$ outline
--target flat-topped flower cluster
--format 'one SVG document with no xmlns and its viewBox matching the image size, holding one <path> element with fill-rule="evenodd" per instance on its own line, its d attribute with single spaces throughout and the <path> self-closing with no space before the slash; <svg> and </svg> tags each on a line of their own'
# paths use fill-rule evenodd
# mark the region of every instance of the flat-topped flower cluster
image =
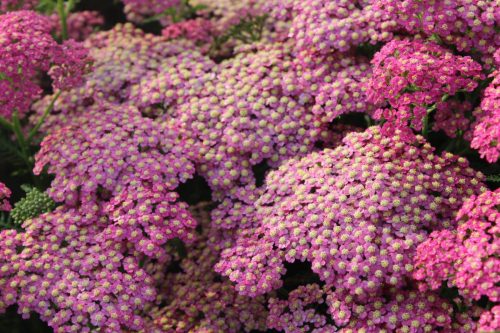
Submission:
<svg viewBox="0 0 500 333">
<path fill-rule="evenodd" d="M 500 153 L 500 36 L 500 4 L 494 0 L 288 0 L 284 1 L 238 0 L 122 0 L 126 21 L 102 32 L 96 27 L 108 24 L 99 11 L 38 13 L 35 1 L 0 1 L 0 155 L 4 139 L 30 169 L 0 176 L 0 313 L 16 307 L 23 319 L 35 313 L 56 332 L 232 333 L 247 332 L 325 333 L 330 332 L 495 332 L 500 330 L 499 255 L 500 190 L 494 188 Z M 20 199 L 19 174 L 33 182 L 24 198 Z M 13 168 L 0 159 L 0 171 Z M 157 20 L 157 29 L 145 24 Z M 71 4 L 60 2 L 67 11 Z"/>
</svg>

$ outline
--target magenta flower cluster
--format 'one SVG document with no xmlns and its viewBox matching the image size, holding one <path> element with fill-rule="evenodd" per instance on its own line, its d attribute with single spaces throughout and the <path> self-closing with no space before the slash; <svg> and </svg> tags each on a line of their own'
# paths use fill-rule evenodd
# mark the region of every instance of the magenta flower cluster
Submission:
<svg viewBox="0 0 500 333">
<path fill-rule="evenodd" d="M 211 41 L 213 33 L 214 28 L 212 25 L 211 21 L 207 20 L 203 18 L 196 18 L 198 19 L 193 19 L 171 24 L 162 30 L 162 35 L 169 39 L 185 38 L 191 40 L 195 42 L 206 43 Z"/>
<path fill-rule="evenodd" d="M 470 197 L 458 212 L 457 219 L 459 225 L 456 231 L 445 230 L 433 232 L 425 242 L 419 245 L 415 259 L 416 269 L 414 273 L 416 280 L 421 281 L 420 288 L 422 290 L 439 288 L 443 282 L 458 288 L 459 293 L 467 300 L 478 300 L 482 297 L 486 297 L 491 302 L 498 304 L 500 300 L 500 279 L 498 275 L 500 268 L 500 260 L 498 256 L 500 245 L 499 231 L 500 213 L 500 188 L 495 191 L 488 191 L 480 195 Z M 496 309 L 485 317 L 494 316 Z M 499 319 L 497 316 L 495 320 L 498 328 Z M 481 331 L 489 331 L 489 328 L 485 328 Z M 481 323 L 480 326 L 489 325 Z"/>
<path fill-rule="evenodd" d="M 130 21 L 139 23 L 148 17 L 161 14 L 167 10 L 171 8 L 175 8 L 176 6 L 180 5 L 181 1 L 179 0 L 122 0 L 125 7 L 124 10 L 127 16 Z M 170 21 L 165 17 L 163 19 L 165 23 Z"/>
<path fill-rule="evenodd" d="M 60 45 L 51 37 L 51 20 L 32 11 L 18 11 L 0 15 L 0 29 L 2 33 L 0 41 L 0 52 L 2 56 L 0 63 L 0 116 L 9 118 L 15 112 L 23 115 L 27 113 L 32 102 L 41 96 L 42 89 L 36 79 L 40 72 L 49 74 L 53 81 L 53 89 L 69 89 L 83 82 L 83 75 L 89 68 L 91 60 L 86 49 L 80 44 L 71 39 Z"/>
<path fill-rule="evenodd" d="M 113 26 L 97 11 L 38 13 L 35 1 L 0 1 L 0 170 L 10 172 L 0 180 L 0 314 L 16 310 L 25 319 L 35 314 L 56 332 L 227 333 L 283 332 L 288 333 L 448 332 L 491 333 L 500 331 L 500 266 L 499 253 L 500 189 L 496 188 L 500 143 L 500 8 L 497 0 L 160 0 L 126 0 L 111 6 L 122 9 L 128 21 Z M 32 182 L 57 208 L 9 227 L 23 181 Z M 15 170 L 4 150 L 19 159 L 24 169 Z M 64 29 L 71 39 L 62 41 Z"/>
<path fill-rule="evenodd" d="M 165 297 L 163 301 L 166 305 L 153 308 L 152 320 L 147 332 L 177 332 L 181 333 L 196 332 L 249 332 L 253 330 L 266 330 L 265 320 L 267 316 L 264 297 L 250 298 L 237 294 L 228 278 L 221 280 L 219 275 L 213 271 L 213 266 L 218 258 L 220 248 L 209 247 L 207 242 L 210 237 L 214 241 L 221 236 L 211 225 L 209 212 L 205 203 L 201 203 L 197 206 L 193 207 L 192 211 L 202 228 L 197 243 L 189 248 L 189 254 L 180 261 L 181 271 L 168 273 L 163 282 L 162 290 Z M 201 317 L 201 321 L 195 319 Z"/>
<path fill-rule="evenodd" d="M 497 30 L 499 20 L 500 3 L 494 0 L 481 0 L 477 1 L 465 0 L 442 0 L 438 1 L 430 0 L 376 0 L 375 7 L 382 10 L 395 20 L 400 28 L 412 34 L 423 34 L 427 36 L 431 36 L 457 48 L 461 52 L 470 52 L 481 57 L 487 66 L 491 66 L 493 61 L 493 55 L 500 45 L 500 40 Z"/>
<path fill-rule="evenodd" d="M 3 13 L 11 11 L 24 9 L 27 10 L 33 9 L 37 4 L 39 2 L 36 0 L 2 0 L 0 3 L 0 14 Z"/>
<path fill-rule="evenodd" d="M 289 31 L 289 35 L 295 42 L 298 49 L 305 50 L 312 50 L 319 53 L 328 54 L 333 50 L 346 51 L 362 43 L 374 43 L 391 40 L 393 31 L 398 23 L 385 11 L 377 8 L 371 4 L 375 1 L 358 0 L 354 1 L 348 0 L 336 0 L 332 1 L 318 0 L 291 0 L 272 2 L 273 10 L 280 17 L 292 16 L 292 25 Z"/>
<path fill-rule="evenodd" d="M 374 118 L 387 120 L 383 128 L 385 132 L 392 132 L 397 129 L 402 130 L 405 137 L 412 137 L 412 132 L 408 126 L 420 132 L 425 125 L 424 120 L 428 115 L 430 107 L 438 103 L 437 111 L 442 112 L 453 105 L 440 103 L 460 91 L 472 92 L 477 86 L 477 81 L 483 78 L 480 65 L 471 58 L 456 56 L 446 49 L 434 43 L 415 40 L 393 40 L 385 45 L 373 58 L 373 74 L 367 85 L 367 99 L 379 107 L 374 113 Z"/>
<path fill-rule="evenodd" d="M 473 125 L 473 137 L 471 143 L 471 147 L 478 150 L 482 157 L 491 163 L 495 163 L 500 158 L 500 71 L 497 70 L 492 74 L 493 80 L 489 86 L 485 89 L 483 98 L 480 107 L 474 112 L 476 119 L 475 123 Z M 500 58 L 500 51 L 497 52 Z"/>
<path fill-rule="evenodd" d="M 72 209 L 59 208 L 55 212 L 45 214 L 24 224 L 25 232 L 19 233 L 14 230 L 1 231 L 0 258 L 0 310 L 4 311 L 10 305 L 17 304 L 23 317 L 28 318 L 31 312 L 35 312 L 57 332 L 93 332 L 97 327 L 106 332 L 119 332 L 123 327 L 138 331 L 143 325 L 145 314 L 140 315 L 147 304 L 155 300 L 156 292 L 154 279 L 141 267 L 143 258 L 139 253 L 128 249 L 126 244 L 108 240 L 99 243 L 98 236 L 107 222 L 98 216 Z"/>
<path fill-rule="evenodd" d="M 303 332 L 324 333 L 336 331 L 345 333 L 364 332 L 451 332 L 470 332 L 475 326 L 470 317 L 465 314 L 454 316 L 452 304 L 431 293 L 420 293 L 415 290 L 403 291 L 389 287 L 383 296 L 373 298 L 368 302 L 361 302 L 354 296 L 343 290 L 330 291 L 315 284 L 309 284 L 298 288 L 290 293 L 287 300 L 271 298 L 269 302 L 270 313 L 268 317 L 268 327 L 288 333 Z M 316 311 L 318 305 L 326 306 L 331 317 Z"/>
</svg>

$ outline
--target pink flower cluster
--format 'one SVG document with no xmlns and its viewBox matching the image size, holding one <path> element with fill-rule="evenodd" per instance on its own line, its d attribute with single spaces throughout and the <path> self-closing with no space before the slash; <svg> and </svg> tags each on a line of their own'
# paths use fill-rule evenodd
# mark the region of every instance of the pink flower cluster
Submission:
<svg viewBox="0 0 500 333">
<path fill-rule="evenodd" d="M 470 119 L 466 116 L 472 109 L 471 103 L 467 101 L 460 101 L 456 99 L 449 100 L 436 102 L 436 112 L 434 115 L 434 124 L 432 130 L 436 132 L 442 130 L 449 138 L 455 138 L 460 135 L 463 135 L 466 140 L 470 141 L 471 135 L 470 127 L 471 123 Z"/>
<path fill-rule="evenodd" d="M 393 40 L 385 45 L 372 59 L 373 73 L 367 85 L 367 100 L 380 107 L 374 114 L 375 119 L 383 119 L 387 121 L 383 128 L 386 133 L 390 133 L 397 129 L 402 130 L 405 137 L 412 138 L 412 133 L 409 126 L 418 131 L 423 130 L 424 120 L 428 116 L 430 107 L 461 91 L 472 92 L 477 86 L 477 81 L 483 78 L 481 65 L 469 57 L 456 56 L 448 50 L 434 43 L 415 40 Z M 441 104 L 439 110 L 449 105 Z"/>
<path fill-rule="evenodd" d="M 299 102 L 310 104 L 312 113 L 319 116 L 322 123 L 329 123 L 341 115 L 353 112 L 360 112 L 371 113 L 373 106 L 367 102 L 366 90 L 372 72 L 368 62 L 364 59 L 345 55 L 340 56 L 336 55 L 320 56 L 305 52 L 301 52 L 293 61 L 293 71 L 288 72 L 283 83 L 284 93 L 299 94 Z"/>
<path fill-rule="evenodd" d="M 264 191 L 255 202 L 251 216 L 241 216 L 252 221 L 241 224 L 240 228 L 248 226 L 248 230 L 240 232 L 233 246 L 223 251 L 215 269 L 232 280 L 241 294 L 253 296 L 262 294 L 280 287 L 285 270 L 284 262 L 309 261 L 313 270 L 325 284 L 343 288 L 363 300 L 380 294 L 382 285 L 401 287 L 414 270 L 412 257 L 418 244 L 424 241 L 430 230 L 451 228 L 455 224 L 453 212 L 459 209 L 464 198 L 486 190 L 481 181 L 483 176 L 469 167 L 466 159 L 449 154 L 436 155 L 433 148 L 420 137 L 412 144 L 405 143 L 399 135 L 384 138 L 379 127 L 371 127 L 363 133 L 350 133 L 344 139 L 344 144 L 333 150 L 328 149 L 290 160 L 268 174 Z"/>
<path fill-rule="evenodd" d="M 475 110 L 474 114 L 476 118 L 473 128 L 471 147 L 478 150 L 482 158 L 485 158 L 488 162 L 493 163 L 498 161 L 500 154 L 500 69 L 492 73 L 493 80 L 491 84 L 485 89 L 483 98 L 480 107 Z M 496 53 L 500 55 L 500 51 Z"/>
<path fill-rule="evenodd" d="M 243 186 L 254 181 L 251 167 L 265 160 L 274 165 L 291 156 L 308 152 L 320 136 L 323 124 L 300 103 L 298 96 L 283 92 L 281 78 L 290 70 L 291 52 L 289 45 L 277 43 L 272 45 L 240 53 L 235 57 L 223 62 L 210 73 L 210 80 L 206 81 L 200 90 L 202 94 L 191 98 L 178 106 L 179 126 L 185 129 L 199 148 L 199 172 L 206 177 L 210 186 L 217 191 L 228 189 L 239 184 Z"/>
<path fill-rule="evenodd" d="M 48 18 L 31 11 L 15 11 L 0 16 L 0 30 L 2 38 L 0 40 L 0 52 L 3 56 L 0 60 L 0 116 L 9 118 L 15 110 L 21 115 L 26 115 L 32 102 L 41 96 L 42 90 L 36 78 L 40 73 L 48 73 L 53 81 L 53 88 L 58 89 L 69 89 L 81 83 L 83 74 L 88 70 L 91 60 L 88 55 L 88 51 L 80 44 L 71 40 L 67 41 L 63 45 L 57 43 L 50 34 L 52 24 Z"/>
<path fill-rule="evenodd" d="M 207 43 L 212 40 L 213 28 L 212 22 L 203 18 L 198 18 L 196 19 L 187 20 L 176 23 L 171 24 L 162 30 L 162 35 L 169 39 L 185 38 L 192 41 L 202 43 Z"/>
<path fill-rule="evenodd" d="M 500 260 L 498 256 L 500 249 L 499 229 L 500 213 L 500 188 L 495 191 L 488 191 L 478 196 L 473 196 L 466 201 L 458 213 L 457 218 L 459 225 L 456 231 L 448 230 L 433 232 L 425 242 L 419 245 L 415 259 L 416 269 L 413 277 L 422 282 L 421 289 L 436 289 L 440 287 L 443 281 L 447 281 L 449 285 L 457 287 L 461 295 L 470 300 L 478 300 L 485 295 L 492 302 L 498 305 L 500 300 L 500 279 L 498 275 L 500 268 Z"/>
<path fill-rule="evenodd" d="M 441 0 L 437 1 L 431 0 L 375 0 L 375 7 L 383 11 L 397 22 L 399 28 L 414 34 L 423 34 L 427 36 L 438 36 L 444 43 L 455 46 L 459 52 L 479 53 L 487 65 L 491 67 L 493 54 L 500 46 L 500 38 L 496 30 L 500 21 L 500 4 L 494 0 L 482 0 L 478 1 L 464 0 Z"/>
<path fill-rule="evenodd" d="M 304 50 L 311 50 L 318 53 L 327 54 L 333 50 L 346 51 L 363 43 L 374 43 L 389 41 L 392 37 L 392 32 L 397 26 L 396 22 L 386 11 L 378 9 L 371 3 L 375 1 L 357 0 L 336 0 L 332 1 L 320 0 L 290 0 L 273 2 L 273 11 L 279 14 L 278 17 L 292 17 L 292 25 L 289 31 L 289 36 L 295 41 L 297 49 Z"/>
<path fill-rule="evenodd" d="M 119 23 L 108 31 L 94 32 L 95 25 L 109 25 L 98 12 L 68 13 L 69 40 L 59 43 L 54 38 L 61 30 L 59 17 L 26 10 L 34 2 L 0 1 L 0 36 L 0 118 L 19 113 L 29 142 L 19 152 L 28 162 L 36 148 L 34 175 L 51 177 L 51 184 L 44 193 L 58 203 L 55 210 L 27 220 L 15 230 L 0 230 L 0 314 L 15 306 L 24 319 L 35 313 L 57 332 L 229 333 L 278 331 L 287 333 L 428 332 L 497 332 L 500 328 L 500 264 L 499 253 L 500 189 L 487 189 L 481 170 L 494 175 L 496 168 L 477 158 L 471 147 L 492 164 L 500 157 L 499 70 L 498 4 L 495 0 L 219 0 L 123 0 L 125 13 L 132 23 Z M 18 198 L 0 181 L 0 208 L 3 228 L 12 218 L 10 203 Z M 5 132 L 19 123 L 1 120 L 2 138 L 11 139 Z M 31 137 L 30 129 L 43 119 L 40 136 Z M 257 31 L 247 31 L 255 18 L 262 22 Z M 148 17 L 161 24 L 141 25 Z M 252 35 L 247 43 L 237 33 Z M 157 28 L 156 35 L 139 29 Z M 21 172 L 7 182 L 15 185 Z M 46 119 L 45 112 L 58 96 Z"/>
<path fill-rule="evenodd" d="M 174 96 L 183 96 L 193 88 L 184 81 L 192 78 L 186 76 L 186 66 L 190 70 L 196 70 L 197 63 L 201 58 L 197 52 L 191 51 L 194 46 L 187 42 L 167 42 L 164 38 L 145 33 L 128 23 L 117 25 L 111 30 L 94 34 L 86 40 L 85 45 L 89 48 L 94 61 L 92 72 L 86 75 L 84 85 L 61 94 L 60 98 L 56 101 L 52 115 L 48 117 L 43 129 L 50 131 L 63 127 L 80 115 L 86 113 L 89 108 L 96 110 L 100 107 L 96 100 L 105 100 L 114 104 L 125 104 L 133 100 L 135 106 L 147 106 L 157 103 L 156 99 L 167 98 L 166 91 L 162 91 L 163 96 L 158 97 L 147 87 L 154 86 L 155 77 L 160 76 L 158 72 L 161 68 L 165 71 L 172 82 L 170 86 L 174 92 Z M 33 106 L 38 116 L 30 118 L 35 123 L 53 98 L 48 96 Z M 153 96 L 138 97 L 139 92 Z M 157 98 L 149 103 L 152 97 Z M 190 59 L 194 63 L 187 63 Z M 173 68 L 177 69 L 170 73 Z"/>
<path fill-rule="evenodd" d="M 94 214 L 101 213 L 109 217 L 109 226 L 103 230 L 101 236 L 103 240 L 113 240 L 117 243 L 127 241 L 134 245 L 136 250 L 151 257 L 163 259 L 167 256 L 164 246 L 169 239 L 179 238 L 189 243 L 195 239 L 192 230 L 197 226 L 187 210 L 187 204 L 178 201 L 178 196 L 173 190 L 193 175 L 194 167 L 185 156 L 190 149 L 182 140 L 176 130 L 145 117 L 133 106 L 104 105 L 97 111 L 90 111 L 73 121 L 72 125 L 53 132 L 46 137 L 36 158 L 35 173 L 40 173 L 46 164 L 49 172 L 56 175 L 47 193 L 56 201 L 72 207 L 80 207 L 81 212 Z"/>
<path fill-rule="evenodd" d="M 11 192 L 9 188 L 4 184 L 0 182 L 0 211 L 9 211 L 11 210 L 11 206 L 8 200 L 11 194 Z"/>
<path fill-rule="evenodd" d="M 220 0 L 216 1 L 208 0 L 190 0 L 189 3 L 193 6 L 201 6 L 204 8 L 196 13 L 200 16 L 211 21 L 213 29 L 215 29 L 215 34 L 219 34 L 225 32 L 234 25 L 238 24 L 243 19 L 259 16 L 263 15 L 267 13 L 266 8 L 267 0 Z M 273 26 L 272 22 L 269 23 Z"/>
<path fill-rule="evenodd" d="M 196 243 L 188 248 L 188 255 L 180 261 L 180 272 L 168 272 L 164 282 L 163 293 L 166 297 L 163 301 L 166 305 L 155 308 L 152 315 L 153 321 L 147 332 L 176 332 L 180 333 L 197 332 L 225 332 L 230 333 L 247 332 L 266 329 L 265 320 L 267 313 L 265 306 L 264 297 L 250 298 L 240 295 L 235 291 L 229 280 L 220 278 L 213 270 L 213 266 L 217 260 L 220 251 L 207 246 L 209 237 L 218 237 L 211 229 L 209 215 L 206 210 L 206 206 L 203 202 L 201 207 L 195 205 L 193 214 L 197 217 L 203 229 L 201 234 Z"/>
<path fill-rule="evenodd" d="M 98 329 L 104 332 L 118 332 L 123 329 L 138 330 L 142 327 L 147 314 L 143 312 L 147 305 L 156 299 L 155 281 L 145 269 L 141 268 L 141 261 L 146 260 L 137 252 L 131 250 L 126 242 L 97 241 L 98 235 L 106 224 L 105 218 L 71 209 L 61 207 L 55 211 L 25 222 L 23 226 L 26 231 L 19 233 L 14 230 L 4 230 L 0 234 L 0 311 L 4 311 L 10 305 L 17 304 L 21 315 L 26 319 L 34 311 L 57 332 L 92 332 Z M 166 264 L 160 261 L 156 265 Z"/>
<path fill-rule="evenodd" d="M 291 292 L 285 300 L 271 298 L 269 302 L 270 313 L 268 317 L 268 327 L 288 333 L 310 332 L 317 333 L 340 332 L 344 333 L 369 332 L 470 332 L 474 329 L 475 325 L 467 314 L 459 314 L 454 311 L 452 304 L 432 293 L 419 293 L 414 290 L 402 291 L 395 288 L 387 288 L 383 295 L 373 298 L 368 302 L 361 301 L 341 288 L 334 291 L 319 287 L 317 284 L 310 284 L 305 286 L 301 286 Z M 321 311 L 321 305 L 326 305 L 327 310 Z"/>
</svg>

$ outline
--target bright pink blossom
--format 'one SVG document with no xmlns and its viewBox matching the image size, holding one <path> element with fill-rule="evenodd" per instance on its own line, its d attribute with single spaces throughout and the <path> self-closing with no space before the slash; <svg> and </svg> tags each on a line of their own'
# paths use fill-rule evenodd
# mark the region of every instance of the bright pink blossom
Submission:
<svg viewBox="0 0 500 333">
<path fill-rule="evenodd" d="M 383 129 L 387 134 L 393 133 L 397 129 L 402 130 L 405 138 L 412 138 L 410 127 L 417 131 L 421 131 L 430 112 L 431 107 L 460 91 L 472 92 L 477 86 L 477 81 L 483 78 L 481 65 L 468 56 L 457 56 L 446 49 L 434 43 L 415 40 L 393 40 L 384 46 L 372 59 L 373 71 L 371 78 L 367 83 L 367 95 L 368 101 L 380 107 L 374 114 L 375 119 L 386 119 Z M 436 112 L 441 112 L 438 107 Z"/>
<path fill-rule="evenodd" d="M 69 89 L 81 83 L 83 74 L 88 71 L 91 60 L 88 55 L 88 51 L 80 44 L 71 40 L 59 45 L 51 36 L 51 24 L 50 19 L 31 11 L 18 11 L 0 15 L 0 54 L 2 54 L 0 61 L 0 116 L 9 118 L 15 110 L 21 115 L 27 113 L 32 102 L 41 96 L 42 90 L 36 77 L 42 73 L 48 73 L 53 81 L 54 89 Z"/>
<path fill-rule="evenodd" d="M 491 84 L 485 89 L 483 98 L 480 107 L 474 111 L 474 115 L 476 118 L 473 128 L 471 147 L 478 150 L 482 158 L 484 158 L 490 163 L 494 163 L 499 160 L 500 152 L 500 71 L 497 70 L 492 74 L 493 80 Z"/>
<path fill-rule="evenodd" d="M 500 213 L 500 188 L 495 191 L 489 191 L 477 196 L 473 196 L 464 203 L 457 216 L 458 226 L 457 231 L 447 230 L 433 232 L 428 240 L 419 245 L 415 259 L 416 270 L 413 277 L 422 282 L 420 286 L 422 290 L 439 288 L 443 282 L 447 282 L 449 286 L 457 287 L 461 295 L 470 300 L 478 300 L 484 296 L 497 305 L 500 300 L 500 292 L 498 272 L 500 271 L 500 260 L 498 256 L 500 249 L 499 229 Z"/>
<path fill-rule="evenodd" d="M 8 200 L 11 194 L 11 193 L 10 189 L 6 187 L 6 185 L 0 182 L 0 211 L 9 211 L 11 210 L 11 206 Z"/>
</svg>

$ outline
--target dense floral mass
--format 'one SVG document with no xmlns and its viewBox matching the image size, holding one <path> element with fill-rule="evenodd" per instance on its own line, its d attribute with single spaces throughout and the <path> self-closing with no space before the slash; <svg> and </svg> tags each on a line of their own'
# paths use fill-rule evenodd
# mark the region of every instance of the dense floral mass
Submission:
<svg viewBox="0 0 500 333">
<path fill-rule="evenodd" d="M 253 230 L 240 236 L 233 247 L 224 251 L 215 269 L 236 283 L 240 293 L 253 296 L 280 287 L 285 270 L 282 262 L 310 261 L 313 269 L 325 283 L 343 287 L 349 292 L 362 298 L 378 294 L 383 283 L 401 288 L 405 282 L 405 276 L 413 271 L 412 257 L 416 246 L 424 240 L 429 230 L 454 227 L 453 214 L 465 198 L 485 190 L 481 182 L 482 176 L 468 167 L 466 160 L 448 153 L 441 156 L 434 154 L 433 149 L 420 138 L 412 145 L 405 144 L 397 134 L 390 138 L 382 136 L 378 127 L 371 127 L 366 132 L 348 134 L 344 139 L 344 144 L 334 150 L 329 149 L 308 155 L 301 159 L 292 159 L 267 175 L 264 193 L 255 202 Z"/>
<path fill-rule="evenodd" d="M 353 333 L 500 332 L 500 188 L 500 3 L 495 0 L 153 0 L 91 1 L 55 0 L 26 1 L 0 0 L 0 327 L 7 332 L 39 332 L 242 333 Z"/>
<path fill-rule="evenodd" d="M 368 85 L 367 99 L 374 104 L 383 107 L 375 111 L 374 118 L 388 120 L 384 125 L 384 130 L 389 132 L 399 129 L 404 131 L 405 135 L 412 132 L 407 129 L 408 124 L 417 131 L 421 131 L 426 126 L 424 122 L 430 111 L 429 107 L 435 104 L 438 113 L 446 112 L 446 107 L 453 107 L 453 104 L 444 104 L 447 98 L 454 95 L 461 90 L 471 92 L 476 88 L 477 82 L 481 78 L 481 66 L 469 57 L 461 57 L 453 55 L 450 51 L 431 42 L 395 40 L 386 44 L 375 56 L 372 61 L 373 67 L 373 73 Z"/>
<path fill-rule="evenodd" d="M 500 302 L 500 279 L 498 275 L 500 267 L 500 261 L 498 257 L 500 242 L 497 222 L 500 221 L 500 189 L 493 192 L 488 191 L 478 196 L 473 196 L 467 200 L 459 211 L 457 217 L 459 225 L 456 231 L 445 230 L 432 233 L 429 238 L 418 247 L 415 261 L 416 269 L 414 275 L 416 279 L 423 282 L 420 286 L 422 290 L 439 288 L 444 281 L 458 288 L 458 292 L 467 300 L 478 300 L 485 296 L 490 302 L 496 303 Z M 498 310 L 491 310 L 493 314 Z"/>
<path fill-rule="evenodd" d="M 87 71 L 91 60 L 86 49 L 81 45 L 73 40 L 69 40 L 62 44 L 58 44 L 51 36 L 51 20 L 32 11 L 20 11 L 6 14 L 0 16 L 0 30 L 2 34 L 0 41 L 0 50 L 2 57 L 0 64 L 0 115 L 9 118 L 14 113 L 24 114 L 28 112 L 32 101 L 40 97 L 42 90 L 36 79 L 38 73 L 47 73 L 52 78 L 54 89 L 68 89 L 81 83 L 83 74 Z"/>
</svg>

